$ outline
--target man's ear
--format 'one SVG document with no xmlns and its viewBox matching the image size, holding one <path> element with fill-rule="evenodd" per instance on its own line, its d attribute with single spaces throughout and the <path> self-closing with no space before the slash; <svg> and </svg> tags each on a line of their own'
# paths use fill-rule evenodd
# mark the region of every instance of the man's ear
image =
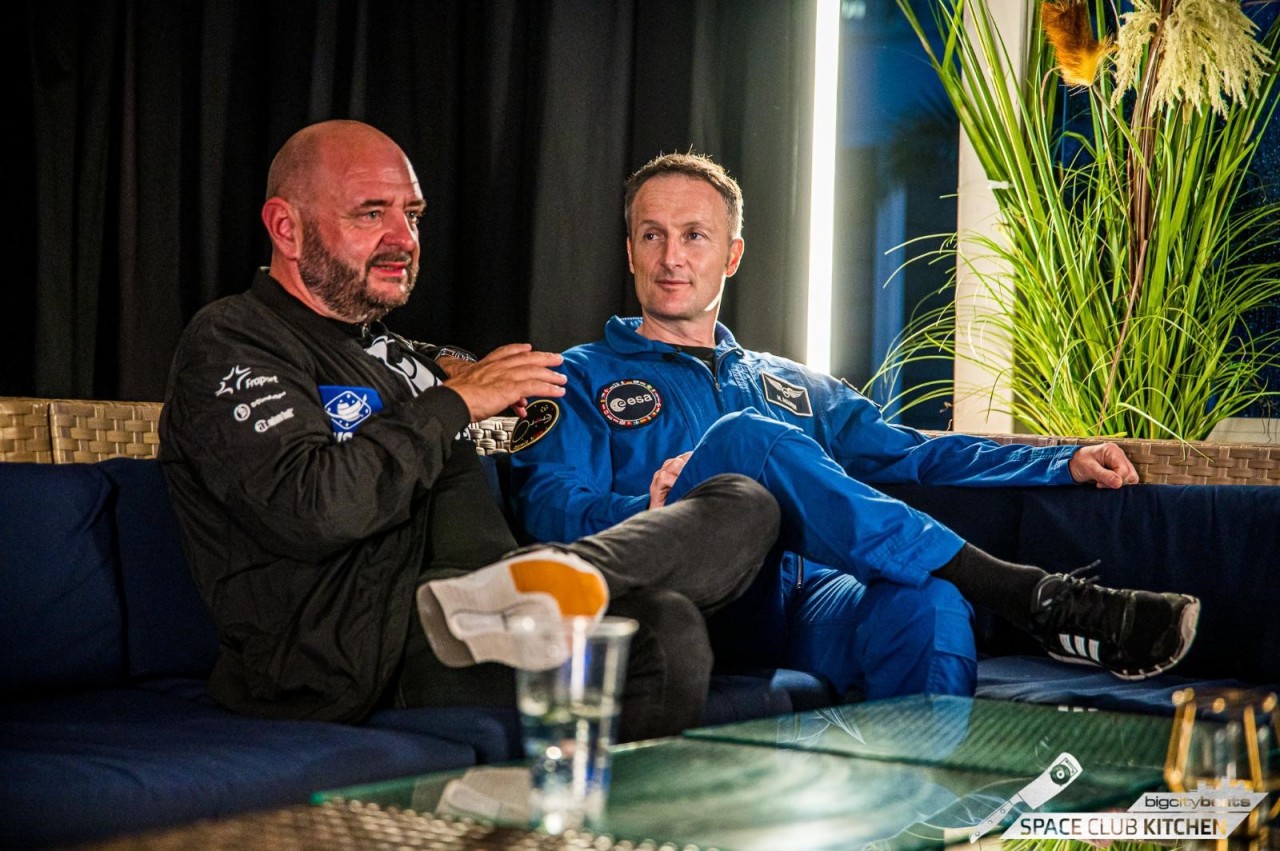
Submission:
<svg viewBox="0 0 1280 851">
<path fill-rule="evenodd" d="M 272 197 L 265 202 L 261 214 L 262 221 L 273 244 L 275 253 L 291 261 L 296 261 L 300 255 L 302 243 L 302 227 L 300 217 L 295 207 L 280 197 Z"/>
<path fill-rule="evenodd" d="M 725 277 L 732 277 L 738 269 L 745 247 L 745 242 L 740 236 L 731 241 L 728 261 L 725 270 Z"/>
<path fill-rule="evenodd" d="M 629 236 L 626 240 L 626 249 L 628 260 L 628 264 L 629 272 L 634 275 L 635 271 L 632 256 L 632 243 Z"/>
</svg>

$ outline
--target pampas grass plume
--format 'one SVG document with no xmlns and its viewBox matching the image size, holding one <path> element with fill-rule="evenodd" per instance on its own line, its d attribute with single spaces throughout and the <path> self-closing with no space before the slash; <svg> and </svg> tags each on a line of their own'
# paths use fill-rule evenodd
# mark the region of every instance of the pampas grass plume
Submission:
<svg viewBox="0 0 1280 851">
<path fill-rule="evenodd" d="M 1111 49 L 1110 37 L 1099 41 L 1095 36 L 1090 22 L 1087 3 L 1082 0 L 1046 0 L 1041 7 L 1042 24 L 1047 37 L 1055 51 L 1061 76 L 1068 85 L 1087 87 L 1092 86 L 1096 78 L 1102 59 Z"/>
</svg>

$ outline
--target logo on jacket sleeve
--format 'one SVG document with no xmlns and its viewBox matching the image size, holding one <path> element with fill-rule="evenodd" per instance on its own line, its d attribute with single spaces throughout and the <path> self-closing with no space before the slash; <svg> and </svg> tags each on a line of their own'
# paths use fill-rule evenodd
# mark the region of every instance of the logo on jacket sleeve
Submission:
<svg viewBox="0 0 1280 851">
<path fill-rule="evenodd" d="M 761 372 L 761 378 L 765 397 L 768 402 L 784 409 L 798 416 L 812 417 L 812 410 L 807 387 L 793 384 L 770 374 Z"/>
<path fill-rule="evenodd" d="M 324 385 L 318 385 L 318 389 L 325 412 L 329 418 L 335 439 L 339 442 L 349 440 L 361 424 L 374 414 L 382 410 L 383 404 L 377 391 L 372 388 Z"/>
<path fill-rule="evenodd" d="M 517 452 L 535 443 L 549 432 L 559 419 L 559 407 L 554 401 L 544 399 L 534 401 L 527 406 L 526 416 L 517 421 L 512 432 L 511 451 Z"/>
<path fill-rule="evenodd" d="M 629 428 L 643 426 L 654 420 L 662 409 L 661 397 L 653 385 L 637 379 L 626 379 L 617 381 L 603 388 L 599 396 L 599 407 L 605 418 L 616 425 Z"/>
<path fill-rule="evenodd" d="M 227 394 L 233 394 L 242 389 L 250 389 L 270 384 L 278 384 L 279 380 L 277 375 L 261 376 L 253 376 L 251 368 L 242 367 L 237 364 L 224 376 L 220 380 L 219 388 L 215 391 L 215 397 Z"/>
</svg>

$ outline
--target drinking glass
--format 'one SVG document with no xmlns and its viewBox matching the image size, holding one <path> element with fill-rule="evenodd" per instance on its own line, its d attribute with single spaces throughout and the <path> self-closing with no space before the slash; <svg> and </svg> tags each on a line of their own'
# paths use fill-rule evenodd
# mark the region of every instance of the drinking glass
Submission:
<svg viewBox="0 0 1280 851">
<path fill-rule="evenodd" d="M 560 623 L 529 623 L 528 640 L 545 643 L 544 658 L 564 660 L 540 670 L 517 670 L 517 698 L 522 720 L 525 751 L 530 763 L 532 793 L 529 804 L 541 827 L 553 834 L 595 824 L 603 813 L 610 780 L 610 746 L 614 743 L 630 640 L 639 625 L 633 619 L 606 617 L 597 624 L 587 617 L 569 618 Z"/>
</svg>

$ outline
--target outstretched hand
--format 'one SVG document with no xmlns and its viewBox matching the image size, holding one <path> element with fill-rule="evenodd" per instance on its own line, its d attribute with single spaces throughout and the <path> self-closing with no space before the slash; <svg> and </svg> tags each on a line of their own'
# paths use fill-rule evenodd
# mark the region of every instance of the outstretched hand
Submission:
<svg viewBox="0 0 1280 851">
<path fill-rule="evenodd" d="M 520 416 L 525 416 L 528 397 L 563 397 L 567 377 L 551 368 L 563 363 L 560 354 L 534 351 L 529 343 L 518 343 L 499 347 L 475 363 L 454 360 L 444 367 L 450 377 L 442 384 L 458 393 L 467 405 L 473 422 L 491 417 L 510 407 Z"/>
<path fill-rule="evenodd" d="M 1098 488 L 1118 488 L 1139 482 L 1138 473 L 1122 449 L 1113 443 L 1084 446 L 1075 452 L 1069 461 L 1068 466 L 1072 479 L 1078 483 L 1094 482 Z"/>
<path fill-rule="evenodd" d="M 671 489 L 677 480 L 692 452 L 689 451 L 667 460 L 653 476 L 649 490 L 650 494 L 649 509 L 662 507 L 665 503 Z"/>
</svg>

